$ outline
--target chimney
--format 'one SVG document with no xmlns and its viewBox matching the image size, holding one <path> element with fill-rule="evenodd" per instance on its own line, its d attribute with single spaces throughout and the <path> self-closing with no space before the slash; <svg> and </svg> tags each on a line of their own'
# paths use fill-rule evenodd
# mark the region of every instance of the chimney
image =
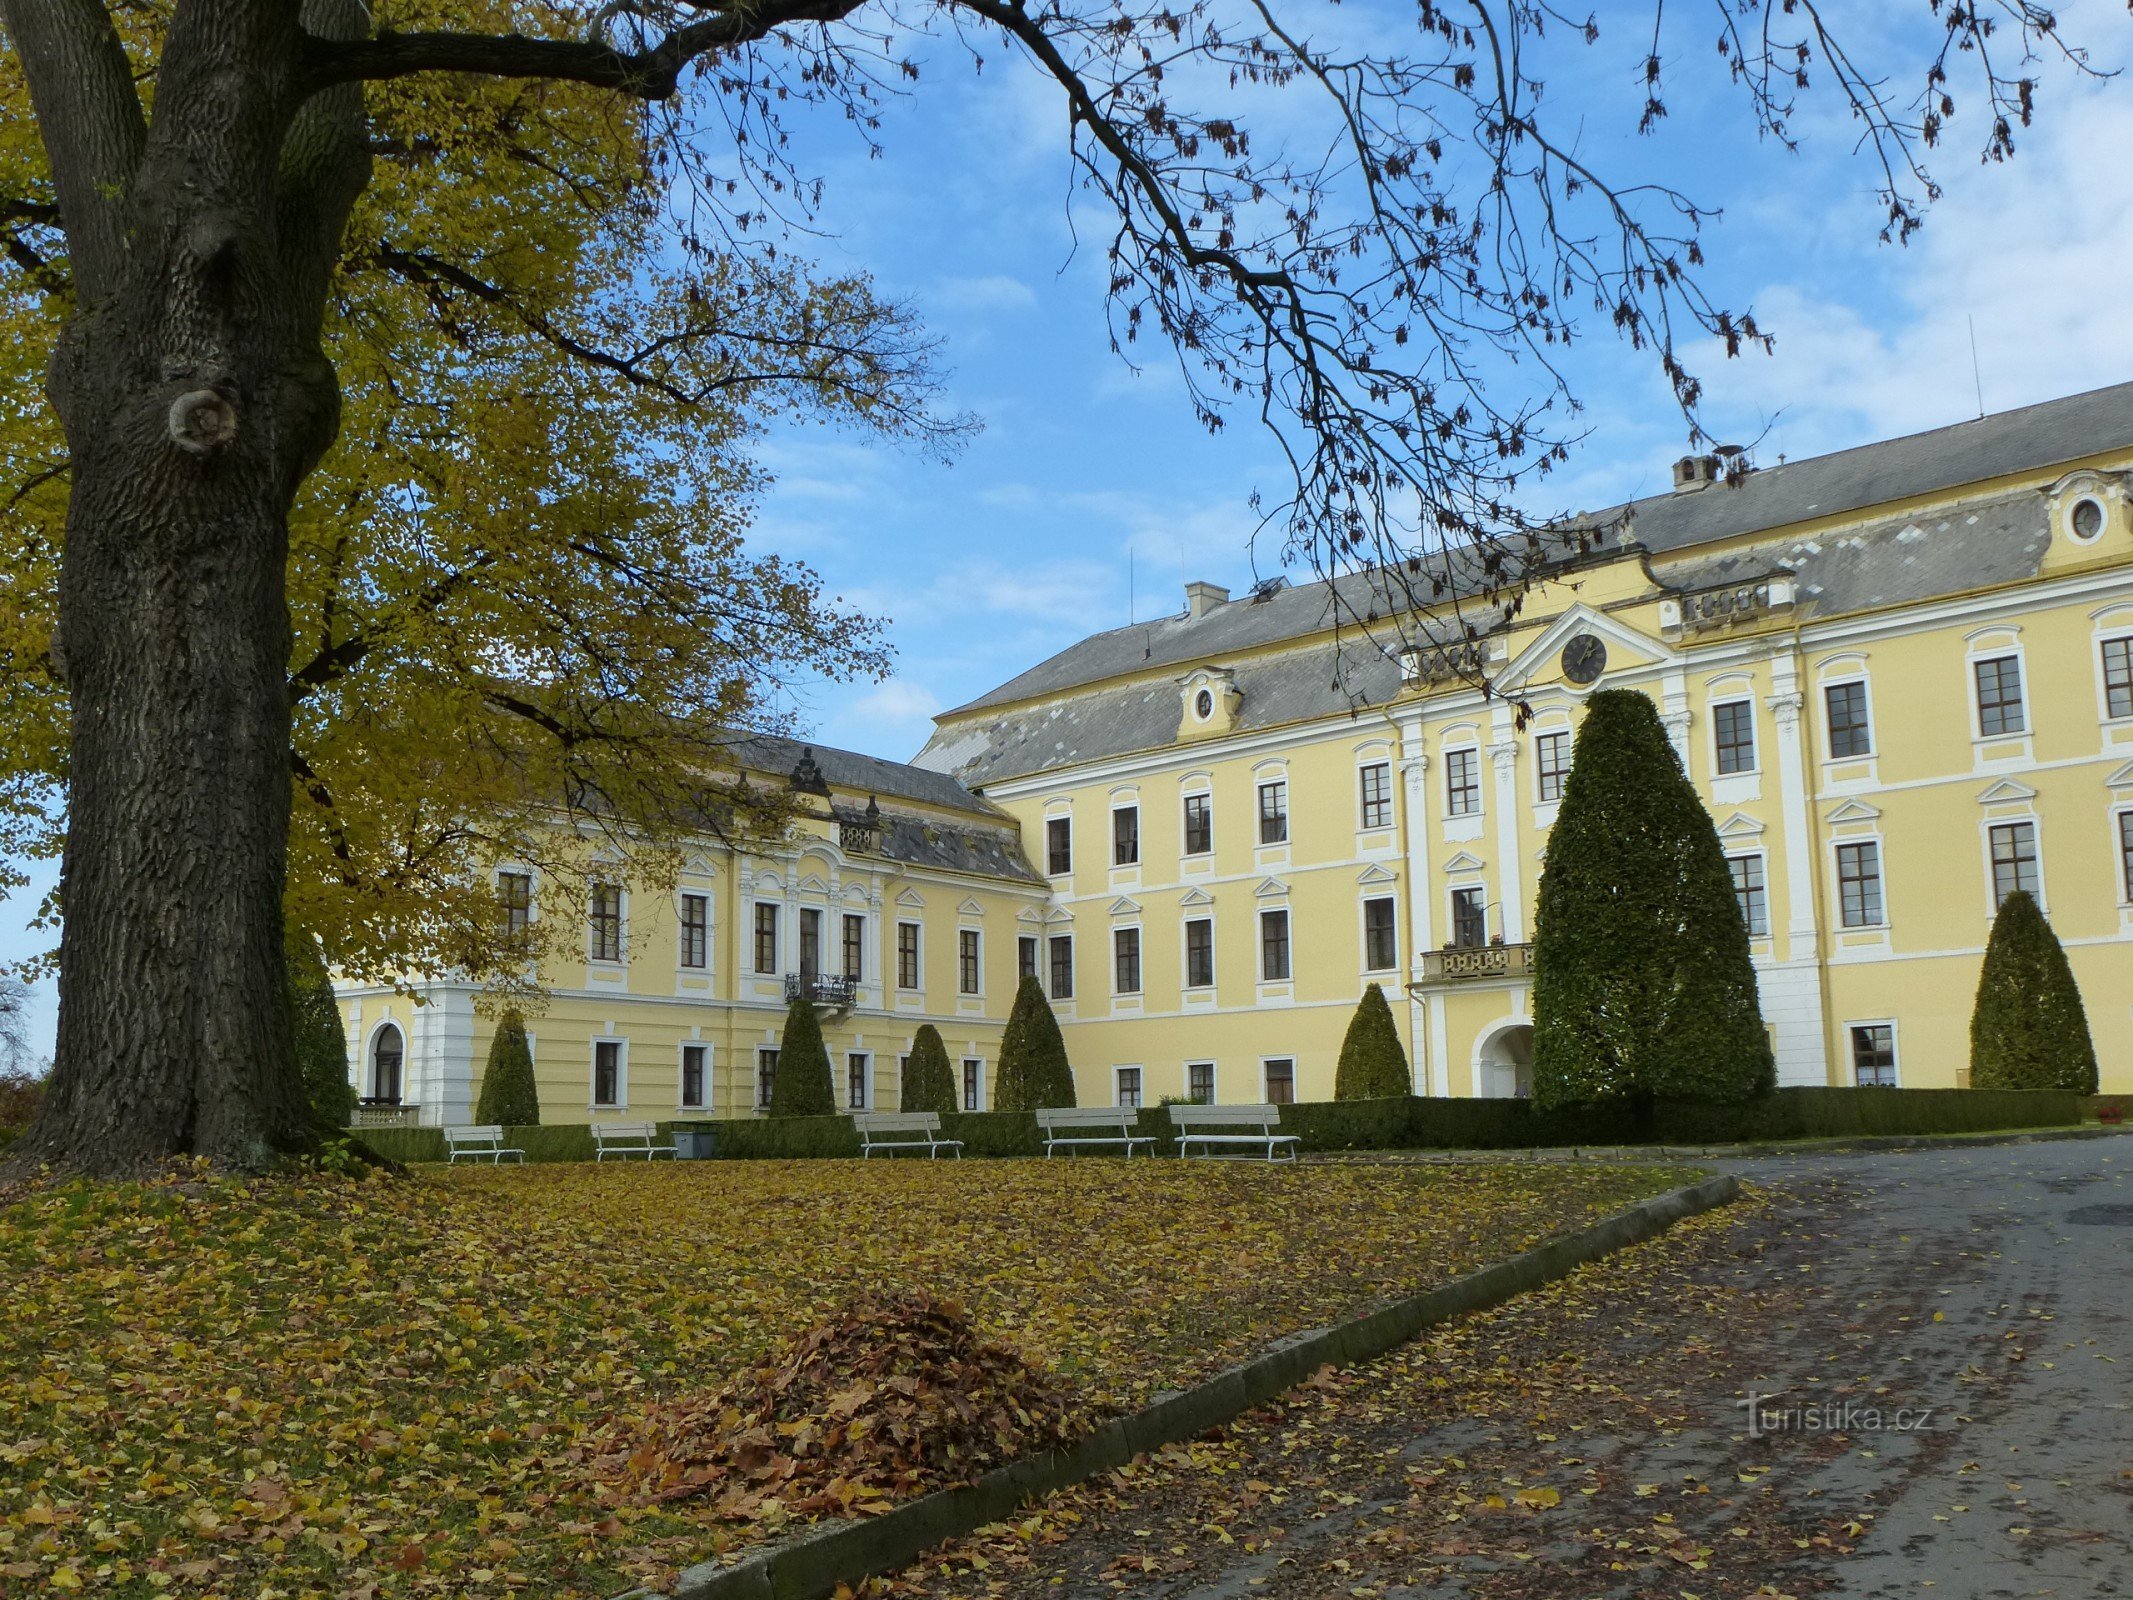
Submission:
<svg viewBox="0 0 2133 1600">
<path fill-rule="evenodd" d="M 1185 590 L 1188 617 L 1194 619 L 1204 616 L 1214 607 L 1228 602 L 1230 597 L 1228 588 L 1202 581 L 1186 583 Z"/>
</svg>

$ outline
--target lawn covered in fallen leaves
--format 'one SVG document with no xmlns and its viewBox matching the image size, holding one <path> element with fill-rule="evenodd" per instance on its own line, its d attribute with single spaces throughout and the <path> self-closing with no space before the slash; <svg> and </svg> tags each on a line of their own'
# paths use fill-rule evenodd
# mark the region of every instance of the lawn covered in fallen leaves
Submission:
<svg viewBox="0 0 2133 1600">
<path fill-rule="evenodd" d="M 961 1301 L 982 1331 L 1058 1375 L 1091 1410 L 1117 1409 L 1390 1294 L 1416 1291 L 1681 1181 L 1678 1171 L 1560 1166 L 1307 1166 L 1094 1161 L 723 1163 L 425 1171 L 401 1180 L 199 1178 L 41 1190 L 0 1210 L 0 1592 L 349 1597 L 426 1594 L 600 1596 L 776 1528 L 713 1526 L 706 1513 L 616 1504 L 588 1467 L 597 1430 L 718 1384 L 871 1289 L 923 1289 Z"/>
</svg>

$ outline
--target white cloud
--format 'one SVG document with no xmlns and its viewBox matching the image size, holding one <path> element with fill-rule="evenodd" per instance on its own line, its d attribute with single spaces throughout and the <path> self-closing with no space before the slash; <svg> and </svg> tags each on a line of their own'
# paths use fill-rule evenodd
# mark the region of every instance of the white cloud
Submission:
<svg viewBox="0 0 2133 1600">
<path fill-rule="evenodd" d="M 1039 303 L 1035 291 L 1019 279 L 1003 272 L 974 277 L 950 277 L 941 280 L 924 293 L 927 304 L 945 309 L 977 312 L 1033 308 Z"/>
</svg>

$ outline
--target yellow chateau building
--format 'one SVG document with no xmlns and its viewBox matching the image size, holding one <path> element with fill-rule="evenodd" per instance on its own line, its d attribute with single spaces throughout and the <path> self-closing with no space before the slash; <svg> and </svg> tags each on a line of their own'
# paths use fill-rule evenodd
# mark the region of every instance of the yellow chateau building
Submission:
<svg viewBox="0 0 2133 1600">
<path fill-rule="evenodd" d="M 1592 518 L 1601 542 L 1557 567 L 1511 619 L 1466 605 L 1476 645 L 1449 618 L 1410 620 L 1405 648 L 1338 620 L 1386 607 L 1364 578 L 1231 595 L 1193 583 L 1182 614 L 1093 636 L 943 717 L 912 766 L 760 739 L 747 765 L 799 788 L 812 813 L 784 840 L 741 855 L 705 848 L 669 904 L 614 903 L 587 928 L 586 957 L 543 974 L 553 1000 L 537 1025 L 536 1068 L 547 1118 L 748 1113 L 773 1065 L 786 995 L 801 985 L 818 1000 L 843 1102 L 893 1109 L 899 1061 L 922 1021 L 939 1026 L 980 1109 L 1018 973 L 1038 972 L 1054 999 L 1085 1104 L 1187 1095 L 1230 1101 L 1330 1098 L 1339 1040 L 1365 984 L 1386 987 L 1424 1095 L 1516 1095 L 1530 1083 L 1531 918 L 1583 698 L 1601 686 L 1651 695 L 1731 857 L 1783 1083 L 1951 1086 L 1965 1081 L 1969 1010 L 1994 909 L 2017 886 L 2036 893 L 2066 947 L 2086 1001 L 2107 1091 L 2133 1091 L 2133 383 L 1726 480 L 1716 457 L 1683 459 L 1671 491 Z M 488 1043 L 473 991 L 441 984 L 419 996 L 344 990 L 355 1081 L 443 1121 L 466 1116 Z"/>
</svg>

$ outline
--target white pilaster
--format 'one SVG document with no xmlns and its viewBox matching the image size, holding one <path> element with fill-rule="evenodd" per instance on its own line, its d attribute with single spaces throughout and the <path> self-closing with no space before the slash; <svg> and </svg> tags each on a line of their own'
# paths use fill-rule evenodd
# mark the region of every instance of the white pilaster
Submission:
<svg viewBox="0 0 2133 1600">
<path fill-rule="evenodd" d="M 1519 746 L 1515 739 L 1506 738 L 1488 747 L 1495 774 L 1494 804 L 1496 819 L 1501 935 L 1507 944 L 1523 943 L 1526 938 L 1524 918 L 1523 865 L 1519 848 L 1517 762 Z"/>
<path fill-rule="evenodd" d="M 1805 732 L 1795 659 L 1783 656 L 1773 663 L 1773 692 L 1765 701 L 1775 723 L 1780 785 L 1780 819 L 1787 899 L 1786 958 L 1782 968 L 1761 975 L 1766 1019 L 1777 1025 L 1780 1083 L 1820 1084 L 1827 1083 L 1826 1034 L 1818 972 L 1820 957 L 1813 873 L 1814 847 L 1806 774 Z"/>
</svg>

